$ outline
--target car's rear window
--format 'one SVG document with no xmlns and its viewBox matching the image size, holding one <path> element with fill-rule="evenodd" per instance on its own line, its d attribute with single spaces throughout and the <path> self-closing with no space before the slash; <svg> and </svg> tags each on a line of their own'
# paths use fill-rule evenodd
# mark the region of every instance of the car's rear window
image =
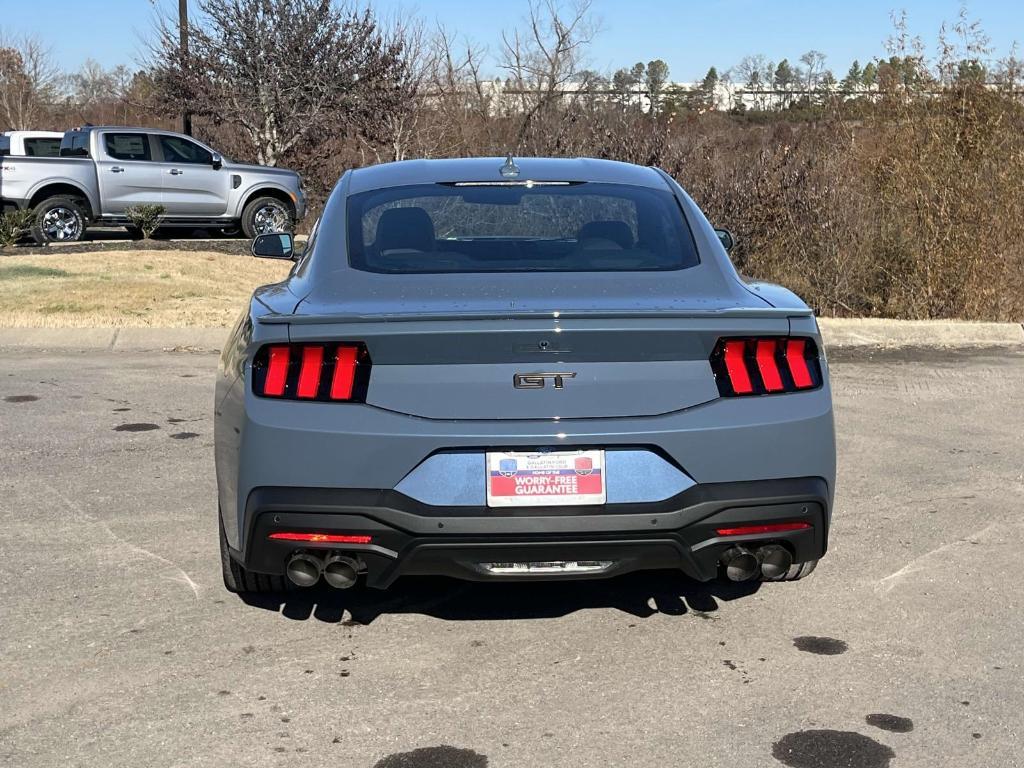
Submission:
<svg viewBox="0 0 1024 768">
<path fill-rule="evenodd" d="M 431 184 L 388 188 L 355 194 L 348 200 L 348 246 L 351 266 L 360 270 L 387 273 L 437 273 L 551 271 L 569 272 L 677 270 L 699 263 L 694 243 L 677 201 L 669 191 L 623 184 L 519 182 L 498 184 Z"/>
</svg>

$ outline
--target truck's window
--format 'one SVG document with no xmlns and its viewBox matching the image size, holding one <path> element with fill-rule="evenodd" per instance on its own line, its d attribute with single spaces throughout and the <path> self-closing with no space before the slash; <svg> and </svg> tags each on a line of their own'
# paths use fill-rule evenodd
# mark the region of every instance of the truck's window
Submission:
<svg viewBox="0 0 1024 768">
<path fill-rule="evenodd" d="M 151 157 L 149 145 L 146 134 L 134 133 L 108 133 L 104 136 L 107 155 L 118 160 L 150 161 Z"/>
<path fill-rule="evenodd" d="M 0 157 L 9 155 L 10 151 L 10 140 L 8 137 L 0 136 Z"/>
<path fill-rule="evenodd" d="M 61 138 L 43 138 L 28 138 L 24 140 L 25 154 L 28 156 L 51 157 L 56 157 L 60 155 Z"/>
<path fill-rule="evenodd" d="M 186 163 L 212 165 L 212 153 L 193 142 L 178 137 L 159 135 L 159 139 L 165 162 L 178 163 Z"/>
<path fill-rule="evenodd" d="M 65 157 L 89 157 L 89 134 L 84 132 L 74 131 L 65 133 L 60 146 L 60 156 Z"/>
</svg>

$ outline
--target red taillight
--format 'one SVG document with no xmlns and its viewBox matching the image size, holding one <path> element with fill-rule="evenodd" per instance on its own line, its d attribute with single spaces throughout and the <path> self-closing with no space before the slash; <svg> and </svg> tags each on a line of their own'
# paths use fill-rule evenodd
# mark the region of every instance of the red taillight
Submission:
<svg viewBox="0 0 1024 768">
<path fill-rule="evenodd" d="M 778 366 L 775 360 L 776 344 L 775 339 L 761 339 L 756 342 L 756 358 L 758 369 L 767 392 L 778 392 L 784 389 Z"/>
<path fill-rule="evenodd" d="M 814 387 L 813 379 L 809 370 L 805 355 L 806 339 L 792 339 L 787 342 L 785 355 L 795 386 L 799 389 Z"/>
<path fill-rule="evenodd" d="M 371 362 L 365 345 L 358 343 L 317 343 L 313 344 L 268 345 L 259 350 L 252 360 L 252 390 L 257 396 L 288 399 L 345 402 L 364 402 L 369 380 Z"/>
<path fill-rule="evenodd" d="M 301 542 L 320 543 L 357 544 L 371 544 L 372 536 L 365 535 L 313 533 L 291 532 L 277 532 L 269 535 L 269 539 Z"/>
<path fill-rule="evenodd" d="M 269 358 L 263 392 L 269 396 L 282 396 L 285 392 L 290 356 L 290 349 L 286 346 L 274 346 L 269 348 Z"/>
<path fill-rule="evenodd" d="M 722 528 L 716 529 L 716 533 L 720 536 L 735 536 L 760 534 L 791 531 L 808 529 L 812 527 L 810 523 L 804 522 L 789 522 L 785 523 L 781 523 L 757 525 L 751 525 L 728 528 Z"/>
<path fill-rule="evenodd" d="M 334 371 L 331 388 L 331 398 L 337 400 L 347 400 L 351 398 L 354 385 L 357 360 L 356 348 L 348 346 L 338 347 L 336 354 Z"/>
<path fill-rule="evenodd" d="M 320 346 L 307 346 L 302 349 L 302 360 L 297 389 L 297 396 L 302 399 L 308 399 L 315 398 L 319 388 L 324 349 Z"/>
<path fill-rule="evenodd" d="M 721 396 L 759 395 L 791 392 L 816 388 L 822 384 L 822 373 L 816 345 L 811 338 L 762 337 L 721 339 L 712 354 L 710 361 Z"/>
<path fill-rule="evenodd" d="M 753 389 L 744 359 L 746 342 L 742 340 L 733 340 L 725 343 L 724 360 L 729 379 L 736 394 L 752 393 Z"/>
</svg>

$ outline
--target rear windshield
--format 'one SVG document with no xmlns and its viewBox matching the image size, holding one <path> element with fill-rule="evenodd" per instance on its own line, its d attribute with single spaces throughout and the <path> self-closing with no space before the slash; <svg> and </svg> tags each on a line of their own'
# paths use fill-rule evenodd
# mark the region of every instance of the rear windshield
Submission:
<svg viewBox="0 0 1024 768">
<path fill-rule="evenodd" d="M 0 136 L 0 156 L 5 156 L 9 155 L 10 149 L 10 139 L 4 136 Z"/>
<path fill-rule="evenodd" d="M 669 191 L 620 184 L 519 182 L 515 184 L 427 184 L 383 189 L 355 194 L 348 201 L 348 239 L 350 262 L 355 269 L 387 273 L 438 273 L 548 271 L 571 272 L 677 270 L 698 264 L 696 249 L 679 205 Z"/>
</svg>

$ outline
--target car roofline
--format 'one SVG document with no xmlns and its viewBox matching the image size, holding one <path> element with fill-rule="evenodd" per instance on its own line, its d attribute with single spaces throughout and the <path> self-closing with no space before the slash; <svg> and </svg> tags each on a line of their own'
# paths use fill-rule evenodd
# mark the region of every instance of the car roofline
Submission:
<svg viewBox="0 0 1024 768">
<path fill-rule="evenodd" d="M 514 161 L 518 172 L 514 178 L 503 176 L 501 171 L 508 158 L 494 157 L 473 157 L 475 158 L 407 160 L 370 166 L 351 170 L 347 193 L 352 194 L 387 188 L 428 184 L 479 183 L 509 181 L 612 183 L 662 189 L 669 189 L 665 180 L 655 168 L 616 161 L 584 158 L 515 157 Z"/>
</svg>

